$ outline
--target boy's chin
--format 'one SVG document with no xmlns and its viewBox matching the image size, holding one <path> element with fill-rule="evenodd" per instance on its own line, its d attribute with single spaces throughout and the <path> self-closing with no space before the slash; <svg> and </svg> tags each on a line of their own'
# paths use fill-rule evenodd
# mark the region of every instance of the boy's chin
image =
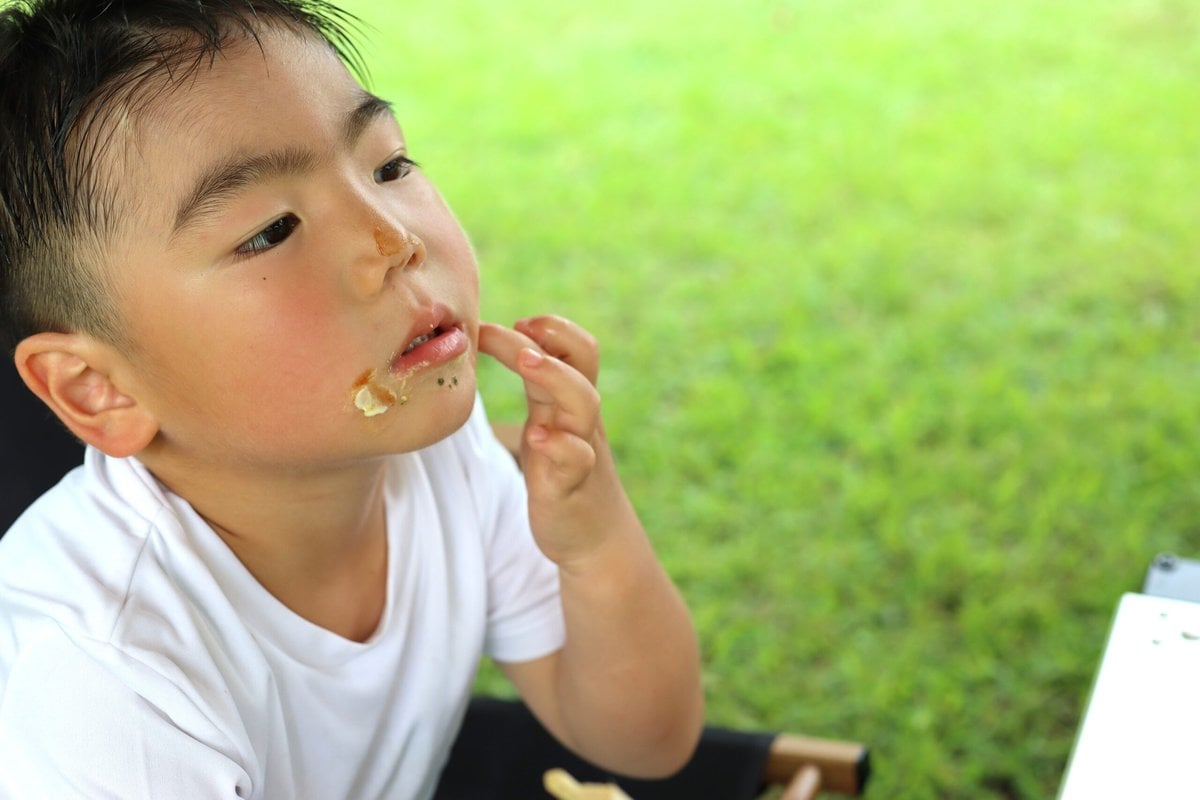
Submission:
<svg viewBox="0 0 1200 800">
<path fill-rule="evenodd" d="M 390 408 L 382 415 L 380 421 L 392 417 L 391 422 L 404 433 L 407 440 L 405 450 L 419 450 L 451 436 L 465 425 L 473 412 L 476 393 L 476 383 L 474 373 L 446 377 L 437 387 L 437 391 Z"/>
</svg>

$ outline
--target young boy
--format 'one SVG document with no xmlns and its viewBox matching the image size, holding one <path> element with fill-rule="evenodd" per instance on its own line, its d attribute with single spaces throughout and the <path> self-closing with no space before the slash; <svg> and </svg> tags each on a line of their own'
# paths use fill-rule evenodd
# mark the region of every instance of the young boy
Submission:
<svg viewBox="0 0 1200 800">
<path fill-rule="evenodd" d="M 318 0 L 40 0 L 9 5 L 0 18 L 0 283 L 4 330 L 22 380 L 88 448 L 85 464 L 33 505 L 0 542 L 0 796 L 154 798 L 403 798 L 431 796 L 483 652 L 496 659 L 538 717 L 568 746 L 619 773 L 660 776 L 680 766 L 694 747 L 703 713 L 694 635 L 683 603 L 659 564 L 618 479 L 599 415 L 597 346 L 587 333 L 561 317 L 534 317 L 508 329 L 478 321 L 477 267 L 467 239 L 436 191 L 411 160 L 389 104 L 362 89 L 346 69 L 346 16 Z M 474 386 L 477 353 L 495 358 L 523 378 L 528 403 L 520 473 L 491 435 Z"/>
</svg>

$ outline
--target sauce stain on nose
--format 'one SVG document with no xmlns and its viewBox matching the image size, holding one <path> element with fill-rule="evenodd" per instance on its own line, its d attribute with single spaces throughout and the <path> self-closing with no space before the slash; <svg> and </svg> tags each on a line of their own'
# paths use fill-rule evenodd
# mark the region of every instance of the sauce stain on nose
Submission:
<svg viewBox="0 0 1200 800">
<path fill-rule="evenodd" d="M 386 231 L 381 228 L 374 229 L 374 238 L 379 254 L 384 257 L 389 257 L 395 255 L 403 250 L 405 243 L 404 238 L 399 236 L 393 231 Z"/>
</svg>

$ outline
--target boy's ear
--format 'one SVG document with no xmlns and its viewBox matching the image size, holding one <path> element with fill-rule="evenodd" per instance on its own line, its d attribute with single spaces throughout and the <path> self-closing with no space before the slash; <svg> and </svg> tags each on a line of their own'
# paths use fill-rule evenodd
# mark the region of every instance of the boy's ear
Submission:
<svg viewBox="0 0 1200 800">
<path fill-rule="evenodd" d="M 76 437 L 113 457 L 126 457 L 140 452 L 156 435 L 159 427 L 157 419 L 113 378 L 113 367 L 122 359 L 112 348 L 86 335 L 43 332 L 31 336 L 18 343 L 15 354 L 16 367 L 26 385 L 47 405 Z"/>
</svg>

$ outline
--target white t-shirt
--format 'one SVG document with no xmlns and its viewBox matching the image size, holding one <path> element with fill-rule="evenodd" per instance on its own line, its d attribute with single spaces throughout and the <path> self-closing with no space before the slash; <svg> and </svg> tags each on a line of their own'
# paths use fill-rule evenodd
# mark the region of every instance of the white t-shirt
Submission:
<svg viewBox="0 0 1200 800">
<path fill-rule="evenodd" d="M 394 457 L 387 465 L 388 583 L 386 607 L 379 628 L 367 643 L 351 642 L 292 613 L 256 582 L 225 544 L 182 499 L 167 492 L 136 459 L 117 460 L 89 450 L 85 463 L 35 504 L 0 541 L 0 798 L 202 799 L 209 798 L 423 798 L 431 795 L 462 716 L 481 653 L 502 661 L 530 660 L 560 648 L 564 637 L 556 568 L 537 549 L 529 532 L 523 481 L 507 453 L 495 442 L 478 401 L 470 422 L 453 436 L 422 451 Z"/>
</svg>

